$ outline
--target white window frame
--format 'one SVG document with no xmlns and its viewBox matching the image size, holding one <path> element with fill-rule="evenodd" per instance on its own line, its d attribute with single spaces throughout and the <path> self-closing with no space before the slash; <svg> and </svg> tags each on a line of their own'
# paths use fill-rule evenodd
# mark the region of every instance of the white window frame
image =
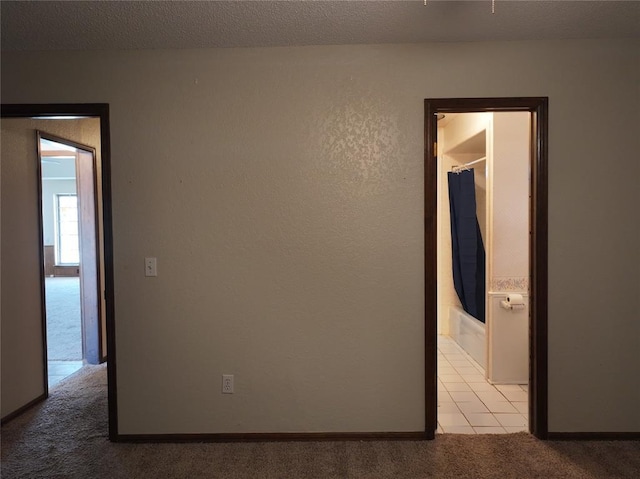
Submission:
<svg viewBox="0 0 640 479">
<path fill-rule="evenodd" d="M 55 262 L 56 266 L 79 266 L 79 261 L 80 253 L 79 242 L 80 238 L 79 233 L 79 217 L 76 223 L 77 227 L 78 247 L 78 262 L 64 262 L 62 256 L 62 248 L 63 238 L 61 224 L 62 219 L 60 212 L 60 197 L 76 197 L 76 210 L 77 212 L 78 201 L 77 194 L 73 193 L 56 193 L 54 202 L 55 208 Z"/>
</svg>

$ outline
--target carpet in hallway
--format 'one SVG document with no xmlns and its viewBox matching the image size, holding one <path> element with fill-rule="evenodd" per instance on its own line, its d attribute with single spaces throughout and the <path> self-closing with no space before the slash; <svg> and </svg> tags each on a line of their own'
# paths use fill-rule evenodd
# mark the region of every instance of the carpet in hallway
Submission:
<svg viewBox="0 0 640 479">
<path fill-rule="evenodd" d="M 438 435 L 434 441 L 349 441 L 316 442 L 143 444 L 109 442 L 107 438 L 107 413 L 106 366 L 88 366 L 53 389 L 50 398 L 3 426 L 1 447 L 3 479 L 28 478 L 89 478 L 93 479 L 136 478 L 224 478 L 229 479 L 252 478 L 328 478 L 416 478 L 460 479 L 467 478 L 533 479 L 537 478 L 588 479 L 637 479 L 640 475 L 640 441 L 540 441 L 525 433 L 492 435 Z"/>
</svg>

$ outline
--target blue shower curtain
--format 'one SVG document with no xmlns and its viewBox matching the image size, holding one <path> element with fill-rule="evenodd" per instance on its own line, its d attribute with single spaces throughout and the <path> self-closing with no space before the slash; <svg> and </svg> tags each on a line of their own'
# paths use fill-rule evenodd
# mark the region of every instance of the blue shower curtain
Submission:
<svg viewBox="0 0 640 479">
<path fill-rule="evenodd" d="M 485 322 L 485 252 L 482 238 L 476 214 L 476 206 L 474 169 L 457 172 L 448 172 L 448 178 L 451 222 L 453 277 L 455 289 L 465 311 L 480 321 Z"/>
</svg>

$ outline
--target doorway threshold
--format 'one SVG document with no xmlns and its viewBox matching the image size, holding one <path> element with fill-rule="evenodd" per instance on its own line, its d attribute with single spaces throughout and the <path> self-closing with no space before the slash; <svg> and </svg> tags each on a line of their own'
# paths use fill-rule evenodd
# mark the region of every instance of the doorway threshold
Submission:
<svg viewBox="0 0 640 479">
<path fill-rule="evenodd" d="M 57 384 L 82 368 L 84 364 L 82 360 L 66 360 L 61 361 L 48 361 L 48 387 L 51 388 Z"/>
</svg>

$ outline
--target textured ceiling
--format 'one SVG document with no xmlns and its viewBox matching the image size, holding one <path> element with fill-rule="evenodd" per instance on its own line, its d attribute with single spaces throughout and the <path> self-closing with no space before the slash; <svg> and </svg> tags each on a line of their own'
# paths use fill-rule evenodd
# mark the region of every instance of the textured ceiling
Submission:
<svg viewBox="0 0 640 479">
<path fill-rule="evenodd" d="M 95 1 L 81 2 L 59 1 L 0 1 L 1 24 L 1 46 L 3 50 L 112 49 L 189 48 L 384 43 L 395 43 L 590 38 L 640 38 L 640 1 L 510 1 L 496 0 L 495 14 L 491 14 L 491 0 L 460 1 L 446 0 L 428 0 L 426 7 L 421 0 L 377 1 L 197 1 Z"/>
</svg>

